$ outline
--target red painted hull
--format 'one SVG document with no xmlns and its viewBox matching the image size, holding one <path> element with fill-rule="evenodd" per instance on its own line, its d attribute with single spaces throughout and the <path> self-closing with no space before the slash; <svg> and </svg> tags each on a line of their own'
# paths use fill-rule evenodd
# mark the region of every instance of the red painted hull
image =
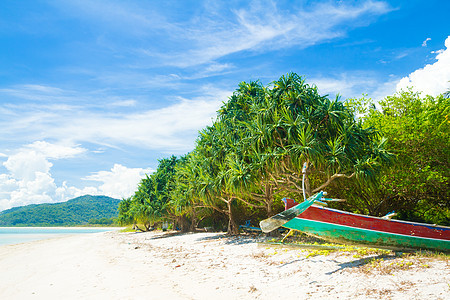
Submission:
<svg viewBox="0 0 450 300">
<path fill-rule="evenodd" d="M 384 219 L 370 216 L 356 214 L 320 206 L 313 205 L 299 216 L 297 218 L 323 222 L 328 223 L 364 229 L 384 232 L 412 236 L 421 237 L 433 239 L 450 240 L 450 227 L 432 225 L 430 224 L 417 223 L 404 221 Z M 293 203 L 286 203 L 286 209 L 293 205 Z"/>
</svg>

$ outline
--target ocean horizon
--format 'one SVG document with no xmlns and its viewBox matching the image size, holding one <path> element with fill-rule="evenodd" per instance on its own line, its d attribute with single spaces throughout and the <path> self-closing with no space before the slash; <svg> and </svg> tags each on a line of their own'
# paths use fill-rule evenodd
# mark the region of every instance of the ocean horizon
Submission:
<svg viewBox="0 0 450 300">
<path fill-rule="evenodd" d="M 0 246 L 7 245 L 17 244 L 46 239 L 58 237 L 66 235 L 81 234 L 94 233 L 110 231 L 117 230 L 117 227 L 0 227 Z"/>
</svg>

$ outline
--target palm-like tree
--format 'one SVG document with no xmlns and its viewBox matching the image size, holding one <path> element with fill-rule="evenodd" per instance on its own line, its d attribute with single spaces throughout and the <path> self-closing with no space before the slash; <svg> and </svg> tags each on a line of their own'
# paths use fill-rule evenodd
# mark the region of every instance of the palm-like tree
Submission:
<svg viewBox="0 0 450 300">
<path fill-rule="evenodd" d="M 234 219 L 233 206 L 236 201 L 240 201 L 251 207 L 266 209 L 268 214 L 272 214 L 272 204 L 277 193 L 293 193 L 310 195 L 326 187 L 338 178 L 365 177 L 373 175 L 380 163 L 390 158 L 390 154 L 384 150 L 384 143 L 378 143 L 378 133 L 372 128 L 364 128 L 356 122 L 352 112 L 336 97 L 333 101 L 319 94 L 316 87 L 306 84 L 305 80 L 292 72 L 272 83 L 271 87 L 263 87 L 259 82 L 241 83 L 235 92 L 219 111 L 217 120 L 210 126 L 201 132 L 191 159 L 195 168 L 188 172 L 191 179 L 190 197 L 198 199 L 202 204 L 227 214 L 229 218 L 228 232 L 235 234 L 238 229 Z M 303 175 L 305 176 L 304 190 L 301 183 Z"/>
<path fill-rule="evenodd" d="M 353 115 L 337 97 L 333 100 L 329 100 L 326 96 L 319 96 L 316 86 L 309 86 L 299 75 L 291 73 L 272 83 L 273 89 L 265 89 L 264 102 L 260 99 L 254 101 L 243 128 L 247 135 L 243 144 L 247 152 L 255 152 L 258 159 L 270 157 L 270 161 L 263 164 L 259 161 L 255 166 L 259 166 L 259 175 L 253 177 L 255 184 L 261 184 L 266 174 L 278 188 L 301 193 L 302 166 L 306 164 L 306 176 L 305 193 L 309 195 L 327 187 L 332 182 L 339 178 L 350 178 L 356 176 L 367 176 L 373 174 L 381 162 L 390 158 L 390 154 L 383 150 L 384 143 L 377 144 L 378 134 L 373 128 L 362 128 L 355 120 Z"/>
</svg>

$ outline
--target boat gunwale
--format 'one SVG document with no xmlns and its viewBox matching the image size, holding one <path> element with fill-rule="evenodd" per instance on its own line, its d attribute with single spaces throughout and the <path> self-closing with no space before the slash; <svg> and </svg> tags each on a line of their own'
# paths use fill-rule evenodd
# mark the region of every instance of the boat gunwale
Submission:
<svg viewBox="0 0 450 300">
<path fill-rule="evenodd" d="M 428 227 L 436 229 L 437 228 L 441 228 L 444 230 L 450 230 L 450 227 L 449 227 L 442 225 L 433 224 L 416 222 L 402 220 L 385 218 L 368 215 L 366 215 L 355 213 L 345 211 L 328 207 L 326 207 L 318 205 L 312 205 L 312 207 L 326 210 L 330 210 L 335 212 L 340 213 L 356 216 L 363 217 L 371 219 L 377 219 L 383 221 L 396 222 L 411 225 L 421 226 Z M 300 215 L 296 217 L 296 218 L 305 219 L 300 217 L 298 217 L 302 215 Z M 334 223 L 329 223 L 332 224 L 336 224 Z"/>
<path fill-rule="evenodd" d="M 327 224 L 331 226 L 336 226 L 343 227 L 365 231 L 365 230 L 373 232 L 391 235 L 395 235 L 407 237 L 409 238 L 424 239 L 436 241 L 450 242 L 450 240 L 441 239 L 437 238 L 432 238 L 421 236 L 413 235 L 409 235 L 403 234 L 384 231 L 370 229 L 368 228 L 361 228 L 361 227 L 345 225 L 328 222 L 321 221 L 317 220 L 305 219 L 300 217 L 296 217 L 293 219 L 298 219 L 303 221 L 305 220 L 311 222 L 315 222 L 325 224 Z M 288 226 L 284 226 L 291 229 L 297 230 L 299 229 L 292 228 Z M 285 225 L 289 223 L 289 222 L 285 224 Z"/>
</svg>

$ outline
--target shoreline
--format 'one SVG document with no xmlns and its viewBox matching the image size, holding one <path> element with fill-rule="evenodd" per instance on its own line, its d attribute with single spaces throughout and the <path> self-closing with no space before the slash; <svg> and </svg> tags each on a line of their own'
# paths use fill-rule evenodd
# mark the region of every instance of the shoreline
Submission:
<svg viewBox="0 0 450 300">
<path fill-rule="evenodd" d="M 9 229 L 35 229 L 33 228 L 40 229 L 72 229 L 70 228 L 77 229 L 101 229 L 105 228 L 106 229 L 110 228 L 119 230 L 125 228 L 125 227 L 104 226 L 103 226 L 0 226 L 0 229 L 4 229 L 2 228 Z"/>
<path fill-rule="evenodd" d="M 68 235 L 81 234 L 101 232 L 116 231 L 123 229 L 118 227 L 0 227 L 0 246 L 9 245 L 20 244 L 39 240 L 50 239 L 56 237 Z"/>
<path fill-rule="evenodd" d="M 424 299 L 443 299 L 450 294 L 450 266 L 448 258 L 407 256 L 401 257 L 376 254 L 357 257 L 354 253 L 334 252 L 269 245 L 260 243 L 265 239 L 246 236 L 229 237 L 221 233 L 188 233 L 184 234 L 165 232 L 123 233 L 117 231 L 72 235 L 20 244 L 0 246 L 0 270 L 7 270 L 0 273 L 0 299 L 40 298 L 91 299 L 97 298 L 120 299 L 259 299 Z"/>
</svg>

